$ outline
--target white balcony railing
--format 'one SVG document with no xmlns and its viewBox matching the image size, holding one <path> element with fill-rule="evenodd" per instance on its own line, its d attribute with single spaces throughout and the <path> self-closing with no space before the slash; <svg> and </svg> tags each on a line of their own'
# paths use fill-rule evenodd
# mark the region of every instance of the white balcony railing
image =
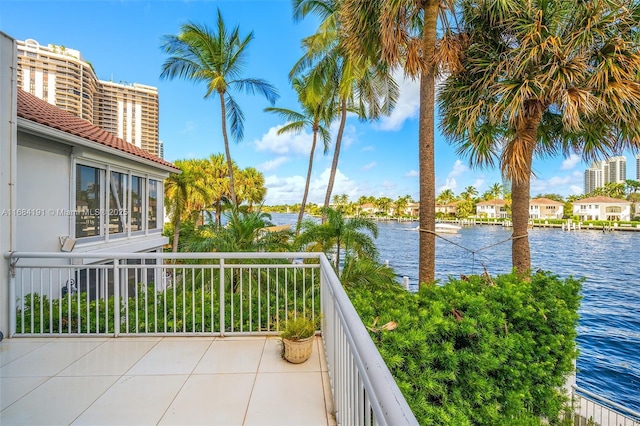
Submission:
<svg viewBox="0 0 640 426">
<path fill-rule="evenodd" d="M 417 425 L 415 418 L 324 254 L 318 253 L 148 253 L 142 254 L 32 253 L 16 252 L 5 255 L 10 261 L 10 337 L 26 336 L 97 335 L 125 336 L 146 335 L 236 335 L 277 334 L 286 322 L 290 312 L 321 319 L 321 328 L 338 424 L 370 425 L 374 424 Z"/>
<path fill-rule="evenodd" d="M 573 385 L 572 388 L 572 399 L 575 415 L 573 424 L 576 426 L 640 426 L 640 413 L 634 411 L 586 390 Z"/>
</svg>

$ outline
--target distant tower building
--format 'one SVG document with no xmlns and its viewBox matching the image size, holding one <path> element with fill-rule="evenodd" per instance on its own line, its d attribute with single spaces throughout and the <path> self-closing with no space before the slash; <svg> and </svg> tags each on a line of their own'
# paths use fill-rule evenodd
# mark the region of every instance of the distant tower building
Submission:
<svg viewBox="0 0 640 426">
<path fill-rule="evenodd" d="M 589 169 L 586 170 L 584 176 L 584 193 L 589 194 L 595 190 L 596 188 L 604 186 L 604 177 L 608 175 L 608 164 L 604 161 L 597 161 L 592 163 Z"/>
<path fill-rule="evenodd" d="M 79 51 L 51 44 L 42 47 L 36 40 L 28 39 L 24 41 L 16 41 L 18 50 L 18 87 L 42 99 L 92 123 L 142 148 L 154 155 L 159 154 L 158 116 L 158 95 L 157 88 L 138 84 L 121 84 L 98 80 L 92 65 L 82 57 Z"/>
<path fill-rule="evenodd" d="M 584 193 L 588 194 L 592 192 L 597 188 L 602 187 L 607 183 L 611 182 L 618 183 L 624 183 L 626 179 L 626 157 L 622 156 L 612 157 L 604 161 L 597 161 L 593 163 L 590 168 L 585 171 L 584 178 Z"/>
<path fill-rule="evenodd" d="M 158 149 L 158 157 L 163 158 L 164 158 L 164 145 L 163 141 L 159 140 Z"/>
<path fill-rule="evenodd" d="M 626 179 L 626 157 L 622 156 L 616 156 L 608 159 L 609 173 L 608 177 L 604 183 L 610 182 L 617 183 L 624 183 Z"/>
<path fill-rule="evenodd" d="M 640 154 L 637 154 L 636 157 L 636 180 L 640 181 Z"/>
</svg>

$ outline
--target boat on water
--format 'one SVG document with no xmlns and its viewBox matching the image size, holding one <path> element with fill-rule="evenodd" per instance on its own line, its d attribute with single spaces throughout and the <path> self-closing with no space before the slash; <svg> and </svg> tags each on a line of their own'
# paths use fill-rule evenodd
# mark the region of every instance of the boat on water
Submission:
<svg viewBox="0 0 640 426">
<path fill-rule="evenodd" d="M 461 226 L 455 224 L 445 223 L 436 223 L 435 226 L 435 230 L 436 234 L 453 234 L 458 233 L 461 228 Z M 418 226 L 414 229 L 419 230 L 420 226 Z"/>
</svg>

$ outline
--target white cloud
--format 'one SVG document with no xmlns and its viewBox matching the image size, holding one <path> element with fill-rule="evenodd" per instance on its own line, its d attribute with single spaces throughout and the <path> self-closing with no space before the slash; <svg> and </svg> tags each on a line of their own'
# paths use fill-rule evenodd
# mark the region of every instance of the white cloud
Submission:
<svg viewBox="0 0 640 426">
<path fill-rule="evenodd" d="M 361 149 L 361 152 L 374 151 L 375 149 L 375 147 L 371 145 L 367 146 L 366 146 Z"/>
<path fill-rule="evenodd" d="M 380 130 L 391 131 L 399 130 L 403 125 L 406 120 L 417 117 L 419 112 L 420 99 L 419 80 L 414 80 L 404 77 L 402 70 L 394 71 L 394 77 L 398 83 L 400 91 L 400 95 L 395 107 L 390 116 L 385 116 L 374 126 Z"/>
<path fill-rule="evenodd" d="M 564 159 L 561 166 L 561 170 L 569 170 L 575 167 L 581 161 L 580 157 L 576 154 L 571 154 L 568 158 Z"/>
<path fill-rule="evenodd" d="M 283 164 L 289 161 L 289 157 L 283 156 L 285 157 L 278 157 L 272 160 L 267 161 L 261 164 L 257 167 L 257 169 L 263 172 L 272 171 L 278 168 Z"/>
<path fill-rule="evenodd" d="M 417 177 L 419 176 L 419 172 L 415 170 L 412 170 L 408 172 L 403 176 L 408 177 Z"/>
<path fill-rule="evenodd" d="M 573 195 L 578 195 L 583 193 L 583 187 L 575 185 L 572 185 L 569 187 Z"/>
<path fill-rule="evenodd" d="M 463 164 L 461 160 L 457 159 L 459 160 L 456 160 L 453 167 L 451 171 L 448 175 L 449 179 L 461 175 L 470 169 L 467 166 Z"/>
<path fill-rule="evenodd" d="M 455 178 L 451 177 L 450 177 L 446 179 L 445 184 L 439 187 L 437 191 L 439 193 L 447 189 L 449 189 L 455 192 L 455 190 L 457 187 L 457 182 Z"/>
<path fill-rule="evenodd" d="M 377 166 L 377 163 L 374 161 L 362 167 L 361 166 L 361 171 L 367 171 Z"/>
<path fill-rule="evenodd" d="M 309 133 L 303 132 L 297 134 L 289 133 L 278 135 L 277 132 L 282 126 L 280 125 L 275 127 L 270 128 L 268 132 L 263 135 L 261 139 L 254 142 L 257 151 L 263 151 L 275 153 L 280 155 L 289 154 L 308 155 L 310 150 L 313 136 Z M 316 151 L 322 151 L 321 143 L 317 146 Z"/>
<path fill-rule="evenodd" d="M 306 177 L 301 176 L 279 177 L 275 175 L 265 176 L 265 185 L 267 189 L 265 204 L 269 205 L 282 204 L 293 204 L 301 202 L 305 187 Z M 307 202 L 323 204 L 330 173 L 330 168 L 326 168 L 320 175 L 312 178 L 310 184 Z M 332 194 L 341 194 L 346 193 L 350 199 L 356 199 L 359 194 L 358 188 L 355 182 L 343 174 L 338 169 L 336 172 Z"/>
<path fill-rule="evenodd" d="M 472 186 L 478 190 L 483 186 L 485 181 L 484 177 L 480 177 L 482 178 L 477 178 L 472 185 Z"/>
</svg>

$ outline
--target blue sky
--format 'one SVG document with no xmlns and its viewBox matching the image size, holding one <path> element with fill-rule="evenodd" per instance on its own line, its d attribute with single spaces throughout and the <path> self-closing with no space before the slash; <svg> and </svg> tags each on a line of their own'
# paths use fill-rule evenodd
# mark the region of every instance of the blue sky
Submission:
<svg viewBox="0 0 640 426">
<path fill-rule="evenodd" d="M 160 51 L 162 35 L 177 34 L 182 24 L 191 21 L 214 26 L 218 7 L 228 27 L 239 26 L 242 36 L 254 31 L 254 38 L 249 47 L 248 61 L 244 76 L 264 79 L 275 85 L 281 96 L 275 106 L 298 110 L 297 98 L 288 81 L 288 72 L 301 55 L 300 40 L 316 31 L 316 23 L 313 19 L 297 22 L 292 21 L 290 0 L 218 1 L 178 0 L 116 1 L 56 1 L 0 0 L 0 30 L 17 40 L 34 39 L 43 45 L 55 44 L 78 50 L 90 62 L 101 80 L 144 84 L 158 87 L 160 103 L 160 139 L 164 142 L 165 158 L 170 161 L 185 158 L 201 158 L 223 151 L 219 108 L 215 99 L 204 100 L 205 86 L 181 80 L 161 80 L 159 76 L 166 55 Z M 400 82 L 402 93 L 393 115 L 374 123 L 362 123 L 352 117 L 347 124 L 334 194 L 347 193 L 352 201 L 362 195 L 387 196 L 394 199 L 407 194 L 418 200 L 418 127 L 418 84 L 409 80 Z M 262 111 L 269 105 L 263 97 L 235 94 L 245 116 L 245 136 L 243 142 L 231 145 L 231 155 L 240 167 L 255 167 L 263 172 L 268 190 L 266 204 L 300 203 L 306 175 L 311 135 L 306 133 L 277 136 L 276 131 L 283 123 L 278 116 Z M 451 188 L 456 194 L 473 184 L 481 194 L 492 184 L 501 180 L 498 170 L 470 170 L 466 159 L 458 157 L 445 139 L 436 133 L 436 191 Z M 532 195 L 549 192 L 567 195 L 582 192 L 585 165 L 577 157 L 565 158 L 558 157 L 533 162 L 537 177 L 532 183 Z M 319 148 L 315 158 L 309 202 L 323 202 L 332 157 L 332 148 L 325 156 Z M 628 178 L 635 178 L 635 157 L 627 153 Z"/>
</svg>

